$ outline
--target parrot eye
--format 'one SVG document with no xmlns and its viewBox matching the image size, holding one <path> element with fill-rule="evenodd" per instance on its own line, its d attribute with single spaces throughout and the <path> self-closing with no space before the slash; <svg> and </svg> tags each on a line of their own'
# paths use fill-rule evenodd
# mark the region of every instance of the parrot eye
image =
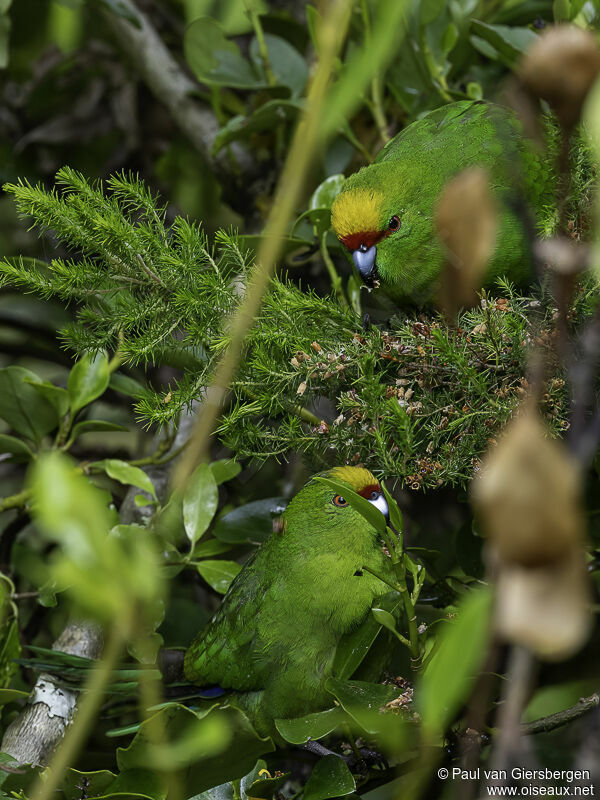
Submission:
<svg viewBox="0 0 600 800">
<path fill-rule="evenodd" d="M 390 231 L 395 231 L 399 229 L 401 224 L 400 220 L 398 216 L 394 215 L 395 216 L 392 216 L 389 222 L 388 227 Z"/>
<path fill-rule="evenodd" d="M 336 495 L 333 499 L 333 504 L 339 507 L 344 507 L 348 505 L 348 501 L 340 495 Z"/>
<path fill-rule="evenodd" d="M 371 492 L 370 499 L 372 500 L 376 500 L 380 494 L 375 490 Z"/>
</svg>

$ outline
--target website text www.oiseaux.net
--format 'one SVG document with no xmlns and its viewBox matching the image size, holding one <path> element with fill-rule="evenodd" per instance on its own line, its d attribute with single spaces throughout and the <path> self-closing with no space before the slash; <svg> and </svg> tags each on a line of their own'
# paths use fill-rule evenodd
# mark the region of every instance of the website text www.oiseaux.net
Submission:
<svg viewBox="0 0 600 800">
<path fill-rule="evenodd" d="M 492 797 L 595 797 L 595 786 L 590 782 L 590 772 L 586 770 L 554 770 L 547 768 L 535 770 L 516 767 L 511 770 L 488 770 L 484 769 L 464 770 L 457 768 L 448 769 L 443 767 L 438 770 L 438 777 L 442 780 L 465 781 L 483 781 L 485 795 Z"/>
</svg>

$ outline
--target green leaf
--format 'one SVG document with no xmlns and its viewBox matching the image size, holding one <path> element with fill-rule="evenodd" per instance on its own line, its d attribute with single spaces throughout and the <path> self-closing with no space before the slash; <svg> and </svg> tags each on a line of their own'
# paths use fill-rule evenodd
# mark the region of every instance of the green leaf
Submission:
<svg viewBox="0 0 600 800">
<path fill-rule="evenodd" d="M 94 432 L 115 431 L 128 432 L 128 427 L 102 420 L 86 420 L 77 423 L 73 428 L 70 439 L 76 440 L 80 436 L 86 433 Z"/>
<path fill-rule="evenodd" d="M 9 41 L 11 26 L 11 21 L 8 14 L 3 14 L 0 18 L 0 69 L 5 69 L 9 63 Z"/>
<path fill-rule="evenodd" d="M 199 81 L 208 85 L 221 86 L 244 89 L 266 88 L 268 84 L 264 76 L 258 73 L 247 60 L 243 58 L 236 44 L 226 38 L 220 25 L 209 17 L 199 17 L 188 26 L 184 35 L 184 51 L 187 62 Z"/>
<path fill-rule="evenodd" d="M 200 464 L 190 477 L 186 486 L 183 501 L 183 519 L 186 534 L 192 545 L 200 539 L 210 524 L 218 506 L 218 486 L 209 464 Z"/>
<path fill-rule="evenodd" d="M 252 542 L 263 542 L 270 536 L 274 519 L 282 514 L 288 501 L 281 497 L 274 497 L 249 503 L 235 509 L 217 520 L 213 532 L 214 536 L 222 541 L 231 543 Z"/>
<path fill-rule="evenodd" d="M 154 487 L 148 475 L 139 467 L 133 466 L 124 461 L 117 459 L 105 459 L 101 461 L 93 462 L 88 466 L 105 471 L 108 476 L 117 481 L 125 485 L 133 485 L 147 492 L 157 499 Z"/>
<path fill-rule="evenodd" d="M 145 388 L 140 382 L 129 376 L 118 372 L 110 374 L 109 387 L 115 391 L 133 398 L 137 398 L 144 393 Z"/>
<path fill-rule="evenodd" d="M 351 274 L 347 282 L 347 293 L 353 310 L 357 316 L 362 317 L 362 309 L 360 295 L 361 289 L 364 284 L 357 278 L 355 274 Z"/>
<path fill-rule="evenodd" d="M 356 787 L 354 778 L 344 761 L 335 755 L 330 755 L 323 758 L 317 762 L 305 787 L 303 795 L 304 800 L 325 800 L 344 796 L 353 793 Z"/>
<path fill-rule="evenodd" d="M 141 29 L 142 24 L 136 13 L 132 12 L 131 8 L 120 0 L 94 0 L 104 6 L 114 14 L 125 19 L 135 26 L 136 28 Z"/>
<path fill-rule="evenodd" d="M 19 461 L 28 461 L 34 458 L 34 454 L 26 444 L 21 440 L 15 437 L 3 434 L 0 434 L 0 454 L 10 454 L 15 457 L 10 460 Z"/>
<path fill-rule="evenodd" d="M 56 386 L 48 381 L 37 381 L 26 379 L 25 382 L 32 386 L 34 390 L 48 400 L 56 410 L 59 418 L 64 417 L 69 408 L 69 396 L 66 389 Z"/>
<path fill-rule="evenodd" d="M 333 669 L 334 675 L 340 679 L 347 679 L 353 674 L 363 661 L 381 630 L 381 624 L 370 614 L 363 624 L 358 628 L 343 638 L 337 648 L 334 660 Z M 391 592 L 377 598 L 377 607 L 392 613 L 399 607 L 401 600 L 399 593 Z"/>
<path fill-rule="evenodd" d="M 509 66 L 513 66 L 517 59 L 537 40 L 538 36 L 530 28 L 501 25 L 491 25 L 475 19 L 471 21 L 471 28 L 476 37 L 481 38 L 497 52 L 503 62 Z M 476 48 L 478 43 L 474 42 Z"/>
<path fill-rule="evenodd" d="M 197 569 L 202 578 L 216 591 L 222 594 L 226 593 L 231 583 L 240 571 L 241 567 L 237 562 L 222 560 L 204 560 L 197 564 Z"/>
<path fill-rule="evenodd" d="M 385 685 L 363 681 L 345 681 L 334 678 L 328 678 L 325 687 L 340 703 L 343 709 L 362 727 L 369 733 L 376 733 L 378 729 L 378 717 L 382 709 L 386 704 L 399 697 L 403 691 L 394 685 Z"/>
<path fill-rule="evenodd" d="M 345 180 L 344 174 L 336 174 L 330 176 L 320 183 L 313 193 L 309 201 L 309 209 L 331 209 L 333 202 L 340 191 Z"/>
<path fill-rule="evenodd" d="M 277 777 L 271 778 L 260 778 L 249 786 L 247 796 L 249 798 L 262 798 L 265 800 L 270 800 L 278 791 L 291 777 L 291 771 Z"/>
<path fill-rule="evenodd" d="M 58 424 L 58 418 L 55 408 L 33 388 L 31 384 L 41 382 L 37 375 L 24 368 L 15 366 L 0 369 L 0 418 L 4 419 L 15 432 L 32 440 L 37 443 L 45 435 L 56 428 Z"/>
<path fill-rule="evenodd" d="M 7 688 L 0 689 L 0 707 L 10 703 L 19 702 L 26 702 L 30 695 L 30 692 Z"/>
<path fill-rule="evenodd" d="M 428 664 L 415 692 L 420 708 L 423 728 L 427 735 L 434 737 L 443 732 L 470 691 L 476 674 L 486 655 L 491 628 L 492 590 L 488 587 L 469 592 L 464 598 L 459 609 L 457 621 L 446 625 L 440 635 L 438 649 Z"/>
<path fill-rule="evenodd" d="M 392 614 L 384 609 L 378 608 L 372 608 L 372 613 L 373 617 L 378 623 L 392 632 L 396 632 L 396 623 L 394 618 Z"/>
<path fill-rule="evenodd" d="M 166 796 L 166 789 L 163 781 L 153 772 L 147 769 L 135 769 L 124 771 L 117 775 L 107 770 L 83 772 L 71 768 L 67 773 L 61 787 L 62 792 L 67 800 L 82 800 L 82 786 L 85 786 L 86 797 L 100 800 L 121 795 L 133 798 L 146 798 L 150 800 L 163 800 Z"/>
<path fill-rule="evenodd" d="M 103 353 L 99 353 L 94 356 L 86 354 L 73 366 L 68 378 L 67 388 L 72 412 L 76 412 L 103 394 L 109 385 L 110 375 L 107 356 Z"/>
<path fill-rule="evenodd" d="M 214 539 L 206 539 L 196 544 L 192 552 L 191 557 L 193 559 L 207 558 L 213 556 L 222 554 L 231 550 L 233 545 Z"/>
<path fill-rule="evenodd" d="M 312 713 L 302 717 L 287 719 L 275 719 L 275 726 L 283 738 L 288 742 L 295 745 L 303 744 L 309 740 L 318 740 L 331 733 L 342 723 L 347 719 L 340 706 L 323 711 Z"/>
<path fill-rule="evenodd" d="M 387 525 L 386 520 L 382 512 L 366 499 L 359 495 L 343 483 L 334 479 L 317 476 L 314 479 L 328 486 L 337 493 L 343 496 L 354 509 L 360 513 L 367 522 L 381 535 L 385 534 Z"/>
<path fill-rule="evenodd" d="M 303 106 L 299 100 L 273 99 L 264 103 L 247 116 L 237 115 L 228 120 L 226 124 L 219 130 L 213 145 L 213 153 L 217 153 L 225 146 L 233 141 L 246 138 L 254 133 L 271 130 L 283 122 L 295 120 Z"/>
<path fill-rule="evenodd" d="M 17 668 L 15 661 L 20 655 L 21 647 L 19 637 L 19 628 L 16 620 L 12 619 L 5 622 L 0 630 L 0 688 L 6 688 Z"/>
<path fill-rule="evenodd" d="M 383 483 L 381 485 L 386 501 L 387 501 L 391 527 L 395 530 L 397 534 L 401 534 L 404 528 L 403 521 L 403 515 L 395 499 L 391 495 Z"/>
<path fill-rule="evenodd" d="M 179 704 L 170 703 L 149 720 L 143 721 L 130 746 L 117 749 L 117 762 L 120 770 L 145 769 L 150 763 L 155 770 L 169 772 L 187 762 L 186 783 L 199 793 L 229 781 L 240 778 L 252 769 L 258 757 L 274 749 L 271 739 L 260 739 L 243 713 L 234 707 L 220 709 L 213 704 L 203 710 L 193 711 Z M 163 734 L 162 740 L 169 745 L 156 745 L 153 733 L 158 725 Z"/>
<path fill-rule="evenodd" d="M 220 485 L 236 477 L 241 472 L 241 465 L 234 459 L 221 459 L 213 462 L 209 465 L 213 475 L 216 484 Z"/>
<path fill-rule="evenodd" d="M 297 97 L 302 93 L 308 78 L 308 68 L 305 60 L 298 50 L 283 38 L 267 33 L 264 38 L 271 68 L 278 85 L 286 86 L 290 89 L 292 97 Z M 253 38 L 250 47 L 250 57 L 255 66 L 257 73 L 262 73 L 262 62 L 257 38 Z"/>
</svg>

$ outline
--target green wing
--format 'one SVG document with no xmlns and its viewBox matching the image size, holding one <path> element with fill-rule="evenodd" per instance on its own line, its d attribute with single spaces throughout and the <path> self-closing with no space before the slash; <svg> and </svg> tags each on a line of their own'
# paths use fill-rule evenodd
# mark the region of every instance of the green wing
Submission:
<svg viewBox="0 0 600 800">
<path fill-rule="evenodd" d="M 258 621 L 265 592 L 268 588 L 265 582 L 265 576 L 260 574 L 260 560 L 255 557 L 235 579 L 214 617 L 198 635 L 187 650 L 184 663 L 185 677 L 196 685 L 218 685 L 225 689 L 233 689 L 239 691 L 252 691 L 264 688 L 267 670 L 267 665 L 261 656 L 264 652 L 258 629 Z"/>
</svg>

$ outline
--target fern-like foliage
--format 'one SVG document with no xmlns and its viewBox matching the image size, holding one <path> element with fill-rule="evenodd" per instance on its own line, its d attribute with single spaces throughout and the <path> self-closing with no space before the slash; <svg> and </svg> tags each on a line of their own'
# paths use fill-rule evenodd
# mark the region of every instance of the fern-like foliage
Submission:
<svg viewBox="0 0 600 800">
<path fill-rule="evenodd" d="M 517 297 L 509 286 L 500 286 L 500 299 L 487 298 L 479 308 L 463 313 L 457 327 L 450 328 L 436 316 L 416 315 L 394 319 L 388 329 L 363 332 L 360 318 L 330 297 L 322 297 L 285 279 L 275 277 L 248 340 L 242 364 L 231 390 L 232 400 L 221 421 L 218 435 L 241 457 L 284 458 L 291 451 L 303 452 L 315 467 L 335 463 L 364 463 L 384 477 L 399 478 L 414 489 L 469 481 L 480 455 L 524 394 L 524 353 L 532 334 L 530 299 Z M 227 343 L 227 321 L 238 305 L 252 265 L 251 255 L 241 249 L 234 232 L 220 231 L 211 245 L 198 225 L 178 217 L 167 227 L 164 207 L 135 176 L 122 174 L 113 176 L 104 184 L 91 182 L 70 168 L 59 170 L 53 191 L 23 181 L 4 188 L 14 196 L 19 213 L 42 231 L 52 231 L 70 255 L 46 264 L 21 258 L 0 263 L 1 282 L 46 297 L 57 297 L 77 304 L 76 321 L 60 333 L 75 351 L 118 349 L 130 364 L 171 364 L 183 370 L 183 377 L 161 393 L 148 388 L 136 403 L 139 414 L 148 423 L 163 424 L 175 421 L 183 408 L 202 395 L 217 357 Z M 547 417 L 556 432 L 564 426 L 565 384 L 557 377 L 547 388 Z M 537 308 L 536 338 L 543 340 L 548 332 Z"/>
</svg>

